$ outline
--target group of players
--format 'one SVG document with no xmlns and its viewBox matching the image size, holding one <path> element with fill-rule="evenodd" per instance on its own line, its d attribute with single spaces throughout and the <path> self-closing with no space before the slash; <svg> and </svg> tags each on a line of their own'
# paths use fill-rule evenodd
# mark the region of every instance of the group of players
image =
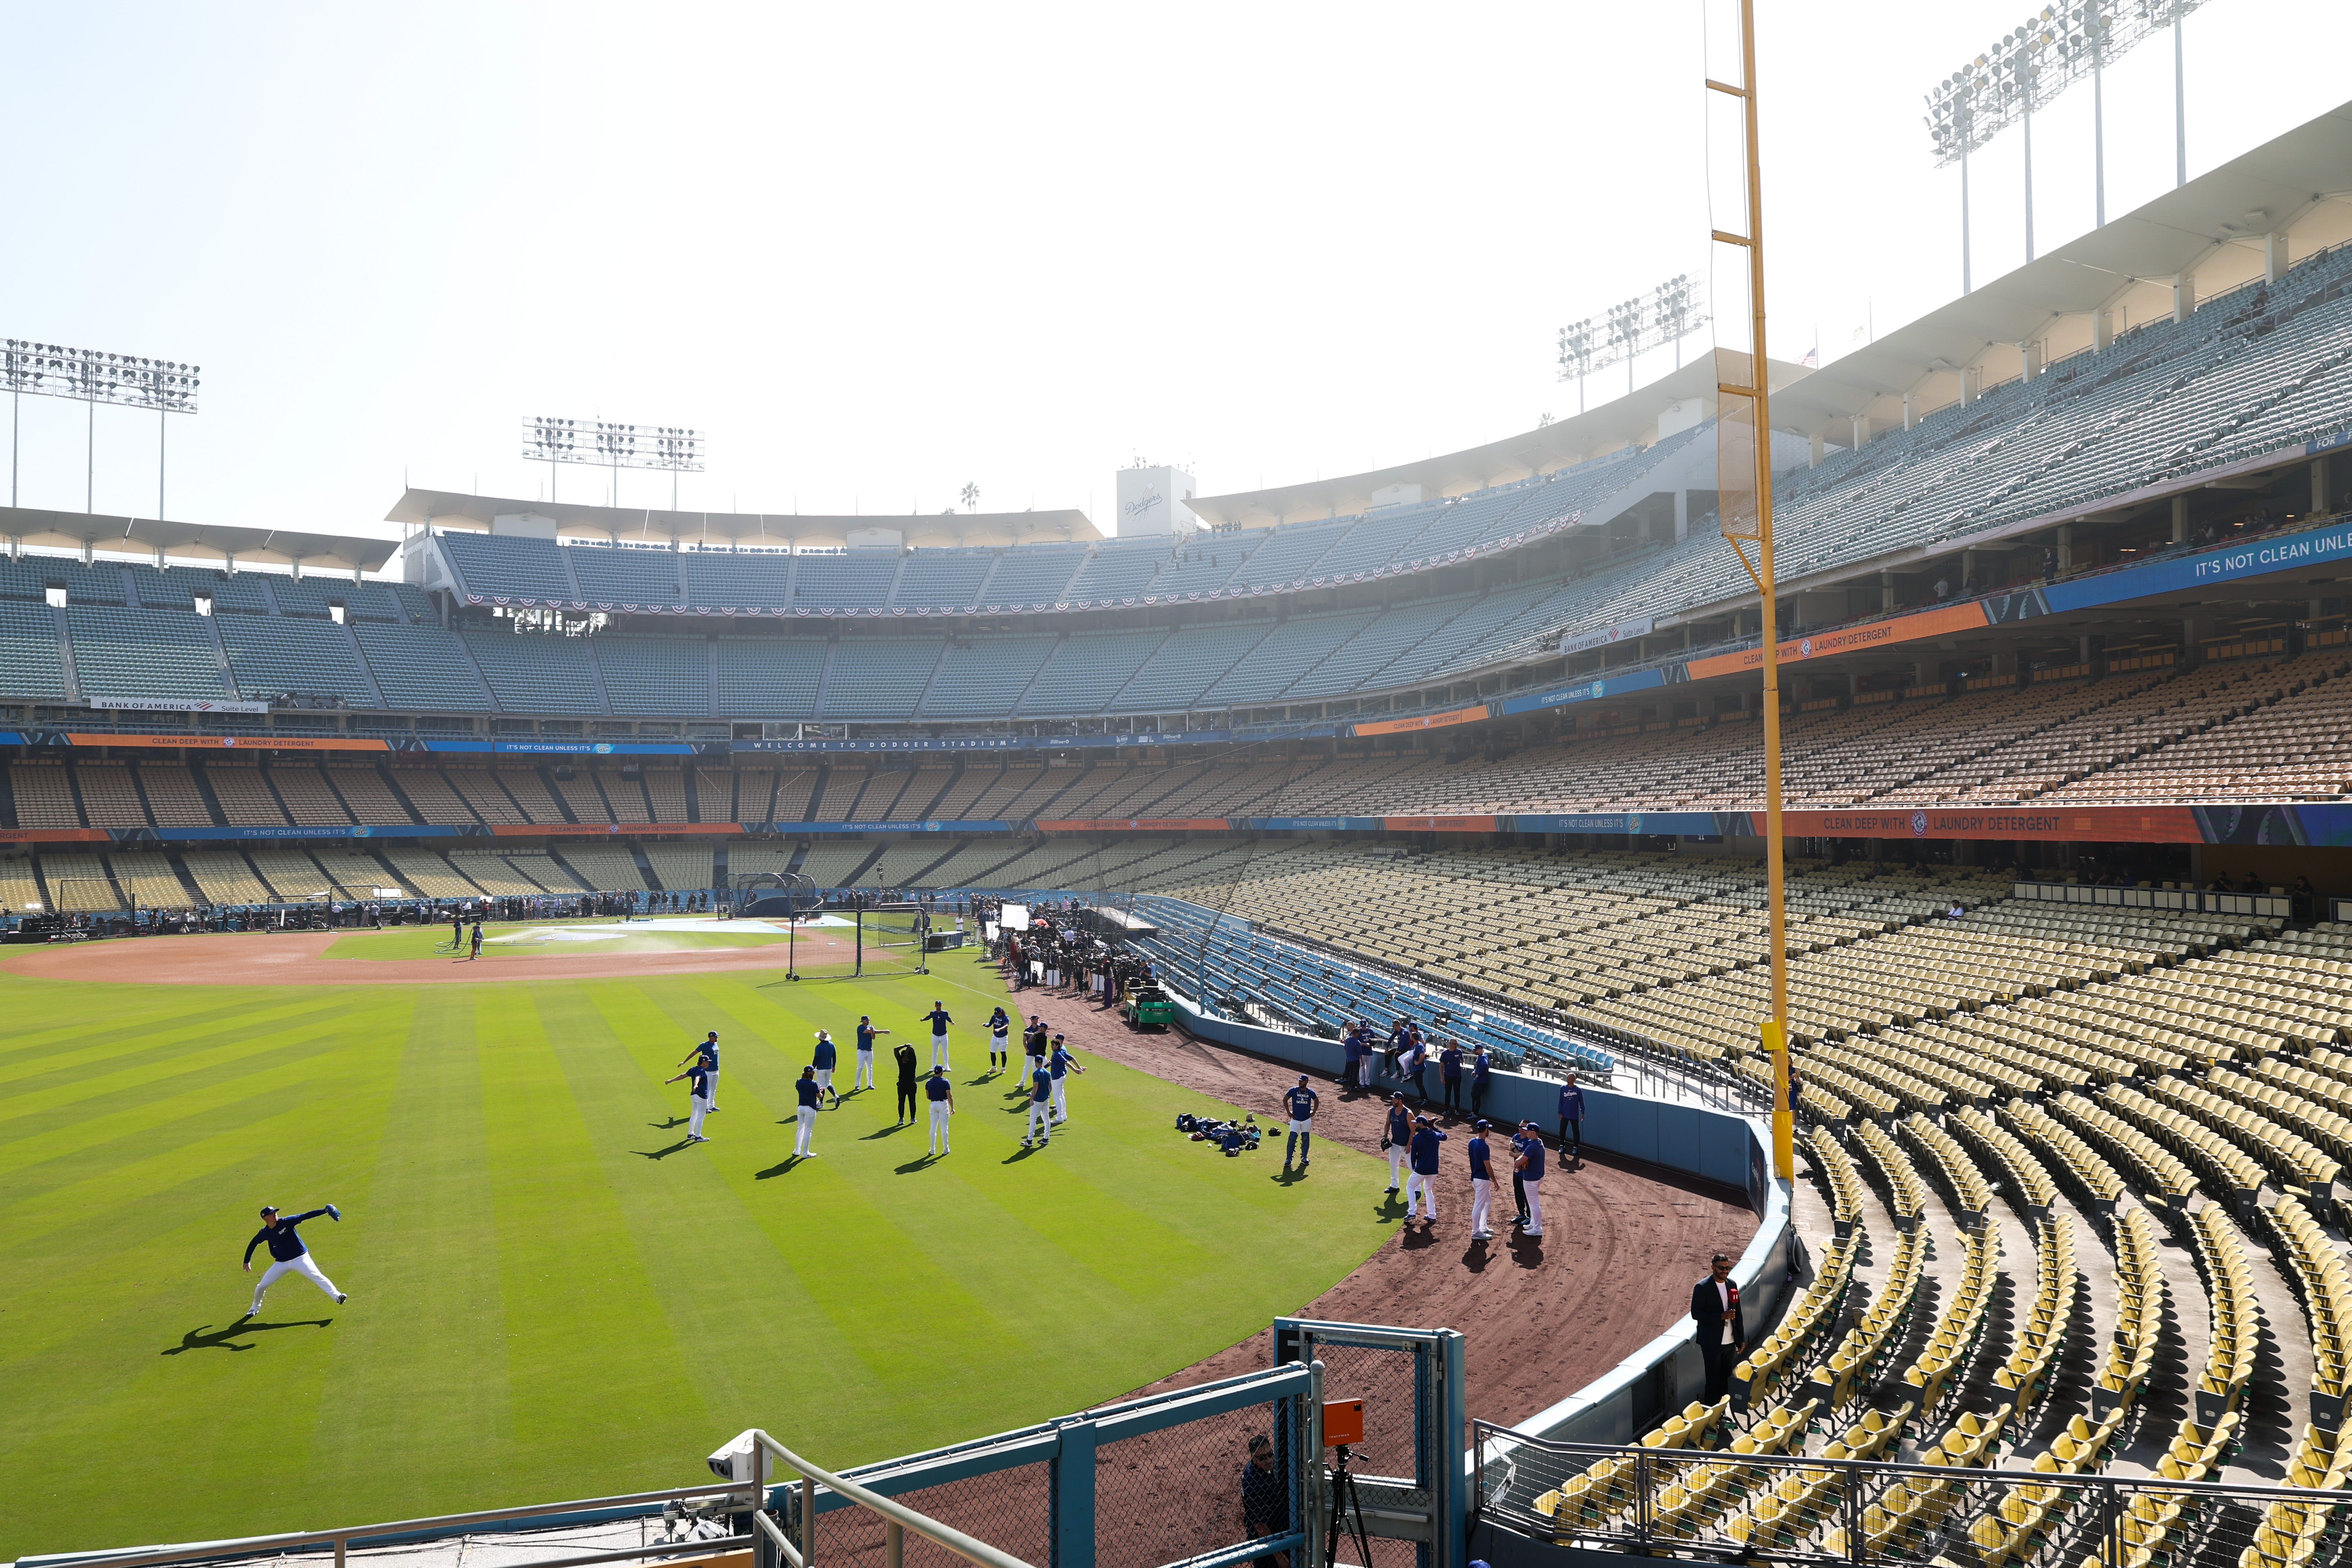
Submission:
<svg viewBox="0 0 2352 1568">
<path fill-rule="evenodd" d="M 1402 1020 L 1383 1053 L 1368 1023 L 1360 1022 L 1345 1037 L 1348 1088 L 1370 1089 L 1374 1060 L 1384 1056 L 1417 1083 L 1422 1060 L 1434 1058 L 1441 1066 L 1448 1108 L 1459 1108 L 1459 1086 L 1466 1076 L 1475 1086 L 1467 1155 L 1473 1187 L 1471 1239 L 1493 1239 L 1490 1226 L 1496 1154 L 1489 1136 L 1496 1124 L 1475 1114 L 1491 1070 L 1484 1047 L 1466 1057 L 1449 1041 L 1433 1047 L 1423 1041 L 1416 1026 Z M 1404 1191 L 1407 1226 L 1419 1217 L 1427 1230 L 1435 1227 L 1435 1182 L 1447 1133 L 1423 1094 L 1423 1110 L 1414 1111 L 1402 1088 L 1389 1096 L 1381 1146 L 1390 1163 L 1390 1195 Z M 919 1077 L 917 1047 L 904 1041 L 895 1046 L 898 1128 L 914 1124 L 919 1096 L 929 1110 L 928 1158 L 949 1154 L 955 1102 L 949 1074 L 950 1015 L 938 999 L 921 1019 L 930 1026 L 931 1065 Z M 1068 1121 L 1067 1077 L 1086 1070 L 1042 1017 L 1032 1017 L 1023 1028 L 1024 1149 L 1049 1146 L 1053 1129 Z M 302 1222 L 322 1215 L 340 1221 L 341 1212 L 332 1205 L 300 1215 L 282 1216 L 274 1205 L 261 1210 L 262 1228 L 246 1247 L 247 1270 L 254 1248 L 267 1245 L 273 1261 L 257 1284 L 247 1317 L 257 1314 L 269 1286 L 288 1272 L 300 1273 L 340 1304 L 347 1299 L 317 1267 L 297 1232 Z M 1529 1120 L 1508 1133 L 1508 1168 L 1517 1213 L 1511 1226 L 1526 1239 L 1541 1240 L 1547 1147 L 1537 1123 Z M 797 1077 L 794 1160 L 813 1158 L 816 1118 L 827 1100 L 839 1108 L 837 1046 L 828 1030 L 819 1028 L 808 1062 Z M 688 1084 L 688 1143 L 708 1142 L 703 1122 L 716 1110 L 720 1068 L 719 1035 L 713 1029 L 686 1055 L 666 1084 Z M 1304 1072 L 1281 1099 L 1288 1132 L 1283 1169 L 1307 1170 L 1318 1094 Z M 855 1028 L 853 1092 L 877 1088 L 874 1061 L 878 1036 L 893 1033 L 862 1014 Z M 1560 1143 L 1563 1159 L 1580 1156 L 1583 1098 L 1572 1077 L 1560 1091 Z M 985 1079 L 1012 1070 L 1010 1015 L 999 1005 L 986 1022 L 992 1043 Z"/>
<path fill-rule="evenodd" d="M 929 1155 L 951 1152 L 951 1119 L 954 1113 L 950 1040 L 952 1016 L 937 998 L 922 1021 L 929 1025 L 932 1059 L 928 1074 L 918 1078 L 918 1050 L 904 1041 L 892 1049 L 897 1068 L 897 1128 L 914 1123 L 919 1092 L 929 1111 Z M 1023 1031 L 1027 1121 L 1022 1148 L 1048 1146 L 1053 1128 L 1068 1121 L 1067 1079 L 1086 1070 L 1042 1018 L 1032 1018 Z M 809 1062 L 795 1081 L 796 1110 L 795 1160 L 817 1157 L 813 1145 L 817 1115 L 828 1100 L 837 1110 L 843 1097 L 833 1082 L 838 1065 L 838 1046 L 827 1029 L 817 1030 Z M 709 1142 L 701 1130 L 706 1117 L 715 1110 L 720 1049 L 717 1031 L 711 1031 L 677 1064 L 682 1069 L 664 1083 L 688 1082 L 688 1142 Z M 877 1088 L 875 1059 L 878 1036 L 893 1032 L 861 1014 L 855 1029 L 855 1064 L 852 1092 Z M 986 1079 L 1011 1069 L 1011 1017 L 1000 1005 L 986 1022 L 992 1041 Z"/>
</svg>

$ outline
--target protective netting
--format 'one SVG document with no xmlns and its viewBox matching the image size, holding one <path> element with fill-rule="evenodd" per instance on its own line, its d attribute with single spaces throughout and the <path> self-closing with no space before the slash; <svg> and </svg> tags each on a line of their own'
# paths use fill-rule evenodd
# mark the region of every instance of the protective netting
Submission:
<svg viewBox="0 0 2352 1568">
<path fill-rule="evenodd" d="M 1281 1405 L 1269 1402 L 1156 1432 L 1104 1444 L 1096 1450 L 1096 1568 L 1150 1568 L 1200 1555 L 1254 1537 L 1298 1528 L 1304 1499 Z M 1267 1439 L 1267 1463 L 1254 1478 L 1251 1442 L 1261 1435 Z"/>
<path fill-rule="evenodd" d="M 906 1506 L 1035 1565 L 1049 1563 L 1051 1501 L 1049 1466 L 1034 1461 L 983 1475 L 952 1480 L 894 1494 Z M 885 1522 L 860 1507 L 821 1507 L 817 1514 L 814 1562 L 831 1568 L 883 1568 L 887 1560 Z M 903 1542 L 905 1568 L 965 1568 L 962 1560 L 911 1531 Z"/>
<path fill-rule="evenodd" d="M 1417 1415 L 1424 1403 L 1423 1360 L 1410 1348 L 1340 1342 L 1317 1335 L 1311 1353 L 1325 1363 L 1324 1389 L 1327 1404 L 1360 1398 L 1364 1405 L 1364 1441 L 1352 1447 L 1348 1461 L 1360 1484 L 1359 1501 L 1365 1510 L 1377 1510 L 1381 1504 L 1368 1482 L 1375 1479 L 1408 1483 L 1414 1489 L 1407 1507 L 1428 1508 L 1433 1477 L 1429 1436 Z M 1416 1568 L 1426 1560 L 1426 1549 L 1414 1542 L 1372 1535 L 1366 1543 L 1353 1539 L 1353 1519 L 1344 1519 L 1334 1562 L 1367 1568 Z M 1370 1562 L 1364 1556 L 1363 1545 L 1370 1544 Z"/>
</svg>

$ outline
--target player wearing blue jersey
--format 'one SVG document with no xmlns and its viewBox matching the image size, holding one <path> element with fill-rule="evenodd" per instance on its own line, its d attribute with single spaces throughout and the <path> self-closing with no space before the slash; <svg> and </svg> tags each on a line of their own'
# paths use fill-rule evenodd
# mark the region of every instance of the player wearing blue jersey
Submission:
<svg viewBox="0 0 2352 1568">
<path fill-rule="evenodd" d="M 941 1001 L 935 999 L 933 1008 L 924 1016 L 930 1025 L 932 1054 L 932 1066 L 951 1068 L 949 1050 L 949 1031 L 951 1018 Z"/>
<path fill-rule="evenodd" d="M 813 1139 L 822 1092 L 817 1082 L 814 1067 L 804 1067 L 802 1074 L 793 1085 L 796 1096 L 796 1131 L 794 1154 L 796 1158 L 814 1158 Z"/>
<path fill-rule="evenodd" d="M 1300 1172 L 1307 1170 L 1311 1144 L 1312 1122 L 1319 1096 L 1310 1086 L 1308 1074 L 1300 1074 L 1295 1086 L 1285 1091 L 1282 1099 L 1289 1123 L 1284 1167 L 1288 1169 L 1296 1154 Z"/>
<path fill-rule="evenodd" d="M 1046 1063 L 1052 1084 L 1052 1117 L 1055 1125 L 1068 1121 L 1066 1094 L 1067 1083 L 1066 1073 L 1074 1072 L 1083 1075 L 1085 1069 L 1066 1047 L 1063 1035 L 1052 1037 L 1052 1047 Z"/>
<path fill-rule="evenodd" d="M 830 1095 L 837 1110 L 839 1101 L 838 1092 L 834 1089 L 832 1080 L 837 1063 L 837 1047 L 827 1030 L 821 1029 L 816 1032 L 811 1065 L 821 1095 Z"/>
<path fill-rule="evenodd" d="M 709 1141 L 700 1131 L 706 1115 L 713 1109 L 710 1098 L 713 1071 L 699 1056 L 689 1058 L 691 1064 L 683 1071 L 666 1080 L 665 1085 L 685 1079 L 689 1083 L 689 1121 L 688 1142 L 695 1142 Z"/>
<path fill-rule="evenodd" d="M 1011 1019 L 1005 1009 L 999 1005 L 992 1013 L 987 1025 L 991 1037 L 991 1048 L 989 1056 L 990 1073 L 993 1073 L 1009 1068 L 1009 1040 Z"/>
<path fill-rule="evenodd" d="M 300 1273 L 340 1305 L 348 1299 L 316 1266 L 297 1231 L 301 1224 L 323 1215 L 339 1222 L 341 1215 L 332 1204 L 299 1215 L 281 1217 L 275 1205 L 260 1208 L 261 1227 L 249 1241 L 244 1254 L 244 1269 L 249 1273 L 254 1248 L 266 1245 L 273 1260 L 257 1283 L 247 1318 L 259 1314 L 268 1289 L 281 1276 L 289 1272 Z"/>
<path fill-rule="evenodd" d="M 716 1112 L 716 1086 L 720 1075 L 719 1037 L 715 1030 L 708 1032 L 705 1040 L 695 1046 L 677 1066 L 683 1068 L 698 1058 L 706 1072 L 705 1097 L 709 1102 L 708 1110 Z"/>
<path fill-rule="evenodd" d="M 953 1111 L 952 1089 L 944 1068 L 935 1068 L 924 1085 L 929 1110 L 929 1152 L 935 1154 L 951 1152 L 950 1120 Z"/>
<path fill-rule="evenodd" d="M 1435 1125 L 1433 1118 L 1426 1114 L 1415 1118 L 1416 1127 L 1410 1144 L 1411 1171 L 1406 1190 L 1406 1224 L 1411 1224 L 1418 1198 L 1426 1226 L 1433 1228 L 1435 1214 L 1434 1185 L 1439 1170 L 1440 1146 L 1448 1135 Z"/>
<path fill-rule="evenodd" d="M 1052 1125 L 1051 1101 L 1053 1080 L 1049 1068 L 1040 1066 L 1030 1076 L 1026 1134 L 1022 1141 L 1023 1147 L 1043 1147 L 1049 1143 Z"/>
<path fill-rule="evenodd" d="M 1491 1236 L 1489 1226 L 1493 1192 L 1491 1149 L 1486 1135 L 1492 1124 L 1483 1118 L 1473 1123 L 1473 1134 L 1466 1147 L 1473 1190 L 1471 1239 L 1475 1240 L 1490 1239 Z"/>
<path fill-rule="evenodd" d="M 1391 1171 L 1391 1183 L 1387 1189 L 1390 1194 L 1396 1194 L 1402 1185 L 1402 1172 L 1407 1160 L 1413 1130 L 1412 1118 L 1406 1106 L 1404 1093 L 1401 1090 L 1392 1093 L 1385 1117 L 1381 1147 L 1389 1161 Z"/>
</svg>

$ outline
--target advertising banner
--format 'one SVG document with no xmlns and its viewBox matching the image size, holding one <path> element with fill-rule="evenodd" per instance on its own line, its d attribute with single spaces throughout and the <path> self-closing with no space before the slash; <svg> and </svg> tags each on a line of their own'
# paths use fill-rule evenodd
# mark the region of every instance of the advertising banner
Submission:
<svg viewBox="0 0 2352 1568">
<path fill-rule="evenodd" d="M 1355 722 L 1349 726 L 1349 734 L 1354 737 L 1362 737 L 1431 730 L 1482 721 L 1493 715 L 1488 704 L 1482 703 L 1473 707 L 1408 718 Z"/>
<path fill-rule="evenodd" d="M 429 752 L 569 755 L 695 755 L 702 749 L 688 742 L 636 742 L 554 739 L 510 740 L 457 740 L 424 737 L 421 749 Z"/>
<path fill-rule="evenodd" d="M 1504 820 L 1492 815 L 1466 815 L 1463 816 L 1384 816 L 1381 820 L 1384 829 L 1391 831 L 1481 832 L 1497 831 Z"/>
<path fill-rule="evenodd" d="M 734 752 L 828 752 L 864 753 L 891 752 L 994 752 L 1222 743 L 1233 738 L 1229 730 L 1160 733 L 1138 732 L 1102 734 L 1029 736 L 928 736 L 797 740 L 737 740 L 730 744 Z"/>
<path fill-rule="evenodd" d="M 1841 811 L 1798 810 L 1783 812 L 1784 837 L 2192 843 L 2204 841 L 2193 807 L 2171 805 L 1938 808 L 1901 806 Z M 1764 813 L 1716 814 L 1727 835 L 1755 837 L 1763 832 Z"/>
<path fill-rule="evenodd" d="M 1044 832 L 1166 832 L 1196 831 L 1222 832 L 1231 830 L 1231 820 L 1223 818 L 1170 818 L 1166 819 L 1039 819 L 1034 826 Z"/>
<path fill-rule="evenodd" d="M 68 827 L 0 828 L 0 844 L 43 843 L 107 843 L 111 837 L 106 829 Z"/>
<path fill-rule="evenodd" d="M 1683 667 L 1676 665 L 1598 678 L 1573 686 L 1507 698 L 1499 704 L 1499 711 L 1506 715 L 1533 711 L 1622 695 L 1681 681 Z"/>
<path fill-rule="evenodd" d="M 87 700 L 87 705 L 93 710 L 180 712 L 227 712 L 246 714 L 266 714 L 270 710 L 268 702 L 218 700 L 164 700 L 94 697 Z"/>
<path fill-rule="evenodd" d="M 62 739 L 70 745 L 151 748 L 219 749 L 332 752 L 385 752 L 391 749 L 385 741 L 378 738 L 296 736 L 266 734 L 227 736 L 128 734 L 98 732 L 66 732 Z"/>
<path fill-rule="evenodd" d="M 1013 825 L 1005 820 L 981 820 L 780 822 L 766 825 L 772 830 L 784 834 L 828 835 L 833 834 L 893 833 L 1009 832 Z"/>
<path fill-rule="evenodd" d="M 556 823 L 549 824 L 499 824 L 490 826 L 489 832 L 498 837 L 571 837 L 600 835 L 642 837 L 665 836 L 703 837 L 742 834 L 743 826 L 731 823 L 618 823 L 600 824 Z"/>
<path fill-rule="evenodd" d="M 1710 837 L 1720 834 L 1715 813 L 1666 812 L 1663 813 L 1601 813 L 1542 815 L 1522 815 L 1496 819 L 1512 831 Z"/>
<path fill-rule="evenodd" d="M 1783 663 L 1950 635 L 1991 625 L 1984 601 L 1970 601 L 1800 637 L 1779 645 L 1779 657 Z M 1762 668 L 1761 647 L 1692 660 L 1687 664 L 1688 679 L 1696 680 Z"/>
<path fill-rule="evenodd" d="M 1619 642 L 1649 635 L 1654 629 L 1654 618 L 1647 616 L 1618 622 L 1613 626 L 1572 637 L 1564 638 L 1558 651 L 1564 655 L 1572 655 L 1615 644 Z"/>
<path fill-rule="evenodd" d="M 216 840 L 243 841 L 295 839 L 309 840 L 482 837 L 486 831 L 479 824 L 461 826 L 404 824 L 389 826 L 314 825 L 217 826 L 116 829 L 112 837 L 117 843 Z"/>
<path fill-rule="evenodd" d="M 1307 831 L 1381 831 L 1384 818 L 1374 816 L 1316 816 L 1288 817 L 1274 816 L 1230 820 L 1235 830 Z"/>
</svg>

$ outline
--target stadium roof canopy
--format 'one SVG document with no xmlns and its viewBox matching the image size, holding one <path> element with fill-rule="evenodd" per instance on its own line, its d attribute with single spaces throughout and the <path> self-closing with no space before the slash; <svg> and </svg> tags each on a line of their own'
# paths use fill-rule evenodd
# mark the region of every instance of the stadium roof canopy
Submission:
<svg viewBox="0 0 2352 1568">
<path fill-rule="evenodd" d="M 396 540 L 226 525 L 213 525 L 108 515 L 0 507 L 0 536 L 24 546 L 122 555 L 142 554 L 188 561 L 249 565 L 268 564 L 371 572 L 380 570 L 400 546 Z"/>
<path fill-rule="evenodd" d="M 1358 514 L 1372 506 L 1374 493 L 1400 485 L 1419 488 L 1424 499 L 1456 496 L 1559 470 L 1624 447 L 1655 440 L 1662 411 L 1677 404 L 1704 404 L 1704 413 L 1712 413 L 1717 382 L 1711 353 L 1700 350 L 1696 359 L 1625 397 L 1500 441 L 1391 468 L 1294 485 L 1193 499 L 1184 504 L 1210 522 L 1254 526 Z M 1777 399 L 1782 387 L 1812 374 L 1803 367 L 1778 360 L 1772 362 L 1772 387 Z M 1703 414 L 1695 407 L 1685 423 L 1695 423 Z"/>
<path fill-rule="evenodd" d="M 897 531 L 908 546 L 991 546 L 1045 541 L 1096 542 L 1104 536 L 1081 510 L 1073 510 L 992 513 L 826 516 L 660 510 L 513 500 L 410 489 L 386 515 L 386 521 L 489 532 L 497 520 L 521 516 L 547 520 L 565 537 L 604 537 L 616 542 L 698 544 L 708 548 L 846 545 L 853 531 Z"/>
<path fill-rule="evenodd" d="M 2204 299 L 2265 275 L 2266 268 L 2352 238 L 2352 103 L 2346 103 L 1815 371 L 1775 359 L 1772 376 L 1774 428 L 1842 447 L 1904 424 L 1906 409 L 1912 419 L 1959 401 L 1967 372 L 1977 392 L 2022 373 L 2030 345 L 2036 368 L 2095 344 L 2096 314 L 2106 313 L 2111 331 L 2170 313 L 2175 278 L 2190 279 L 2192 299 Z M 1691 363 L 1606 405 L 1502 441 L 1397 467 L 1307 483 L 1194 499 L 1189 507 L 1209 521 L 1256 525 L 1362 512 L 1379 489 L 1418 485 L 1425 497 L 1455 495 L 1549 472 L 1629 445 L 1655 441 L 1663 416 L 1676 428 L 1715 409 L 1712 358 L 1702 350 Z"/>
</svg>

